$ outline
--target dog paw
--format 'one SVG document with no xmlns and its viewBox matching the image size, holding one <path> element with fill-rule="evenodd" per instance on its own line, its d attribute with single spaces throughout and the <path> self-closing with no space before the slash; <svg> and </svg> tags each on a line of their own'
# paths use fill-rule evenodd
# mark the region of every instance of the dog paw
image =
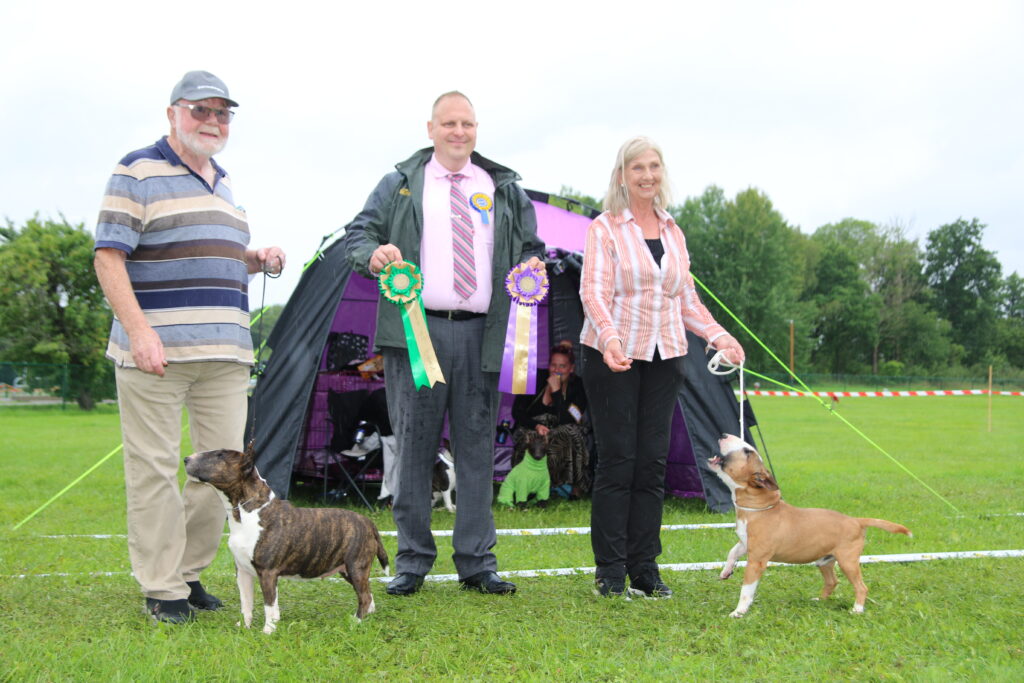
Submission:
<svg viewBox="0 0 1024 683">
<path fill-rule="evenodd" d="M 734 610 L 735 611 L 731 612 L 729 616 L 733 618 L 741 618 L 745 615 L 746 611 Z"/>
<path fill-rule="evenodd" d="M 859 605 L 855 604 L 851 611 L 852 614 L 860 614 L 864 613 L 864 605 Z"/>
<path fill-rule="evenodd" d="M 734 571 L 730 570 L 725 570 L 719 575 L 719 579 L 721 580 L 725 580 L 731 577 Z"/>
<path fill-rule="evenodd" d="M 264 634 L 272 634 L 276 629 L 276 625 L 268 623 L 264 626 L 263 631 Z"/>
</svg>

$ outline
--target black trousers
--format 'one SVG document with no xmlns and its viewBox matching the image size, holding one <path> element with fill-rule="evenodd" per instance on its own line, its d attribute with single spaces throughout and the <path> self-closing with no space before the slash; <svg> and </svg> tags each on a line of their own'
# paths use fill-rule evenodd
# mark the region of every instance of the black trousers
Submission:
<svg viewBox="0 0 1024 683">
<path fill-rule="evenodd" d="M 592 496 L 591 536 L 597 577 L 636 577 L 657 566 L 656 559 L 661 554 L 660 529 L 662 518 L 666 464 L 671 434 L 671 420 L 684 380 L 683 358 L 661 359 L 658 354 L 649 362 L 634 360 L 630 370 L 615 374 L 604 363 L 600 352 L 584 345 L 582 374 L 597 445 L 597 461 Z"/>
</svg>

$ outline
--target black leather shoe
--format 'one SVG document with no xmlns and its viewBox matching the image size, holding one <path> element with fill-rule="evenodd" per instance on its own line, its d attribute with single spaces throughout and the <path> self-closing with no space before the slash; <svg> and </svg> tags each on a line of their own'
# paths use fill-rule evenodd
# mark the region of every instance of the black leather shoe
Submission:
<svg viewBox="0 0 1024 683">
<path fill-rule="evenodd" d="M 186 582 L 191 591 L 187 600 L 190 605 L 195 608 L 200 610 L 213 611 L 219 610 L 223 605 L 222 601 L 205 590 L 199 581 Z"/>
<path fill-rule="evenodd" d="M 186 599 L 170 600 L 160 600 L 152 598 L 146 598 L 146 612 L 154 621 L 172 624 L 183 624 L 195 621 L 195 614 Z"/>
<path fill-rule="evenodd" d="M 513 594 L 517 591 L 515 584 L 502 580 L 496 572 L 492 571 L 484 571 L 460 581 L 462 590 L 475 589 L 486 594 Z"/>
<path fill-rule="evenodd" d="M 386 587 L 387 594 L 407 596 L 416 593 L 422 586 L 424 577 L 410 573 L 399 573 L 395 577 Z"/>
</svg>

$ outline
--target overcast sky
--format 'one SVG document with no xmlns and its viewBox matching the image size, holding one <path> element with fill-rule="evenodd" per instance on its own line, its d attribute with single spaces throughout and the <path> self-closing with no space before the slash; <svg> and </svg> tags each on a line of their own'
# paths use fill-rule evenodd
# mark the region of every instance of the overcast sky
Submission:
<svg viewBox="0 0 1024 683">
<path fill-rule="evenodd" d="M 472 97 L 480 124 L 477 151 L 520 172 L 526 188 L 556 193 L 563 185 L 601 197 L 619 144 L 632 135 L 647 134 L 663 146 L 677 202 L 717 184 L 731 197 L 750 186 L 764 191 L 787 221 L 806 232 L 847 217 L 903 226 L 923 245 L 926 232 L 964 216 L 988 224 L 983 245 L 997 254 L 1005 273 L 1024 273 L 1024 2 L 997 2 L 618 2 L 334 3 L 280 2 L 39 2 L 5 2 L 0 9 L 0 216 L 20 224 L 33 215 L 67 218 L 93 229 L 104 185 L 120 157 L 167 134 L 165 112 L 171 88 L 187 69 L 208 69 L 224 79 L 240 106 L 226 151 L 216 158 L 232 175 L 236 200 L 247 209 L 254 246 L 280 244 L 291 258 L 286 274 L 267 286 L 266 303 L 285 303 L 321 238 L 350 221 L 381 176 L 416 149 L 429 145 L 425 125 L 435 95 L 456 88 Z M 250 297 L 254 309 L 261 301 L 262 283 L 257 278 Z"/>
</svg>

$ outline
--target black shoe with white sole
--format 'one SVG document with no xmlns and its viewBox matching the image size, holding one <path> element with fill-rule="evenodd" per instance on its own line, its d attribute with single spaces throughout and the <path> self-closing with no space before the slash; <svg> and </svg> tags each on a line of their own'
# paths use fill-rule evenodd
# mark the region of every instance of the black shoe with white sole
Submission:
<svg viewBox="0 0 1024 683">
<path fill-rule="evenodd" d="M 150 618 L 157 622 L 173 624 L 182 624 L 195 621 L 195 614 L 187 599 L 167 600 L 162 600 L 151 598 L 146 598 L 146 611 Z"/>
<path fill-rule="evenodd" d="M 595 582 L 595 594 L 600 596 L 609 598 L 626 596 L 627 601 L 629 598 L 626 594 L 625 579 L 618 577 L 598 577 Z"/>
<path fill-rule="evenodd" d="M 653 599 L 662 599 L 671 598 L 673 594 L 672 590 L 661 580 L 659 572 L 656 569 L 645 573 L 635 578 L 630 578 L 630 586 L 628 590 L 630 594 Z"/>
</svg>

